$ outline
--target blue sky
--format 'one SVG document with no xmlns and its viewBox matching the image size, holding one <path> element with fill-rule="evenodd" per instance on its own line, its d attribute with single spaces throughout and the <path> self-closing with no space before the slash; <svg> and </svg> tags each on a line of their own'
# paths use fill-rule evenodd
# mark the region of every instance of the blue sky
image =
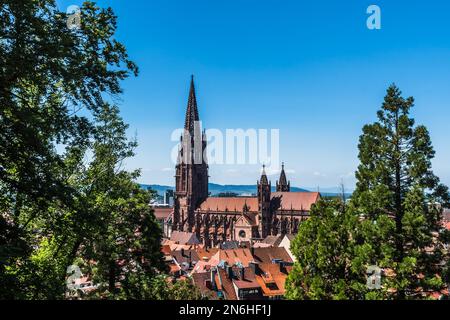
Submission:
<svg viewBox="0 0 450 320">
<path fill-rule="evenodd" d="M 335 187 L 342 179 L 349 189 L 354 185 L 354 172 L 358 164 L 357 145 L 362 126 L 374 121 L 388 85 L 394 81 L 406 95 L 413 95 L 417 101 L 412 113 L 418 123 L 428 126 L 436 152 L 434 169 L 444 182 L 450 185 L 449 121 L 450 117 L 450 28 L 448 21 L 450 1 L 380 1 L 348 0 L 344 1 L 232 0 L 138 0 L 97 1 L 100 6 L 110 5 L 119 17 L 117 39 L 125 44 L 131 57 L 140 66 L 140 75 L 123 82 L 124 94 L 120 105 L 124 119 L 130 124 L 130 136 L 137 134 L 139 144 L 136 157 L 128 161 L 128 168 L 142 168 L 141 183 L 173 184 L 173 165 L 169 156 L 174 144 L 170 138 L 172 131 L 183 125 L 190 75 L 195 74 L 200 116 L 205 128 L 253 128 L 280 129 L 280 158 L 285 161 L 291 185 L 314 188 Z M 210 182 L 233 184 L 253 184 L 259 176 L 259 166 L 217 166 L 210 167 Z M 368 30 L 366 26 L 366 8 L 374 3 L 381 8 L 382 30 Z M 81 1 L 57 1 L 62 10 L 72 4 L 80 5 Z"/>
</svg>

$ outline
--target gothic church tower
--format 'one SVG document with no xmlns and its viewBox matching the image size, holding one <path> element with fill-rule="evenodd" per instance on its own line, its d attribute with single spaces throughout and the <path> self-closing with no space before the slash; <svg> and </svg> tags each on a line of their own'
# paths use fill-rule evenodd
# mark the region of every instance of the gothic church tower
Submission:
<svg viewBox="0 0 450 320">
<path fill-rule="evenodd" d="M 259 208 L 259 237 L 264 238 L 271 234 L 272 219 L 271 206 L 271 184 L 268 180 L 265 170 L 265 166 L 263 165 L 262 175 L 261 176 L 260 181 L 257 181 L 258 200 Z"/>
<path fill-rule="evenodd" d="M 207 143 L 205 133 L 201 131 L 195 91 L 194 81 L 192 75 L 184 128 L 184 133 L 180 138 L 180 147 L 179 147 L 175 178 L 176 182 L 175 187 L 174 216 L 173 221 L 172 230 L 176 230 L 192 232 L 195 224 L 195 216 L 194 211 L 208 196 L 208 170 L 207 159 L 204 157 Z"/>
</svg>

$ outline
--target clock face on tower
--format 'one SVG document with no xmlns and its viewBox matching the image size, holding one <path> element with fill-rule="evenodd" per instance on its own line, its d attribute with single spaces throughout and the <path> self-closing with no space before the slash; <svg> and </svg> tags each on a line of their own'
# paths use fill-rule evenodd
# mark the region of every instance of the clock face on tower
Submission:
<svg viewBox="0 0 450 320">
<path fill-rule="evenodd" d="M 245 238 L 246 236 L 246 232 L 244 230 L 240 230 L 239 233 L 239 237 L 241 238 Z"/>
</svg>

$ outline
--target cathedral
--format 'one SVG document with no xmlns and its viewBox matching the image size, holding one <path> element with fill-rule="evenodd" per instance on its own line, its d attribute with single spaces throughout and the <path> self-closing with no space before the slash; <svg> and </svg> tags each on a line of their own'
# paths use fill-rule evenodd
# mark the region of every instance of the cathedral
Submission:
<svg viewBox="0 0 450 320">
<path fill-rule="evenodd" d="M 168 220 L 171 230 L 193 232 L 205 246 L 212 247 L 223 241 L 257 241 L 270 235 L 291 234 L 297 233 L 299 224 L 308 217 L 311 206 L 319 200 L 320 196 L 319 192 L 290 192 L 290 183 L 287 179 L 283 164 L 279 179 L 276 183 L 276 191 L 272 193 L 272 188 L 263 166 L 262 173 L 257 183 L 257 196 L 227 197 L 210 197 L 208 190 L 208 167 L 207 160 L 203 156 L 207 147 L 205 132 L 201 132 L 199 120 L 199 115 L 193 77 L 190 88 L 184 126 L 184 133 L 180 138 L 180 144 L 176 168 L 175 180 L 174 207 Z"/>
</svg>

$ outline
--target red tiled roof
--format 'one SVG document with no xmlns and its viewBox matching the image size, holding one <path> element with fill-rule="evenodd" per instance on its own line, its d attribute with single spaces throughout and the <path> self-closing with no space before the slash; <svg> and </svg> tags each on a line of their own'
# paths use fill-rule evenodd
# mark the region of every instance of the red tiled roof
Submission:
<svg viewBox="0 0 450 320">
<path fill-rule="evenodd" d="M 177 244 L 184 244 L 191 245 L 200 244 L 200 241 L 199 241 L 194 233 L 185 232 L 181 231 L 172 231 L 170 240 Z"/>
<path fill-rule="evenodd" d="M 252 269 L 253 268 L 247 267 L 245 268 L 244 269 L 244 277 L 241 279 L 237 278 L 233 278 L 233 282 L 237 287 L 241 289 L 258 288 L 260 287 L 259 283 L 256 281 L 255 274 Z M 239 268 L 235 267 L 233 267 L 234 274 L 238 274 L 239 272 Z"/>
<path fill-rule="evenodd" d="M 209 261 L 212 256 L 217 253 L 219 249 L 217 248 L 196 248 L 197 254 L 200 260 L 205 261 Z"/>
<path fill-rule="evenodd" d="M 161 252 L 165 255 L 169 255 L 171 254 L 171 250 L 169 245 L 162 245 L 161 248 Z"/>
<path fill-rule="evenodd" d="M 284 235 L 279 235 L 275 236 L 273 235 L 269 235 L 264 239 L 260 242 L 267 244 L 274 247 L 278 247 L 278 246 L 281 242 L 284 237 Z"/>
<path fill-rule="evenodd" d="M 320 197 L 320 193 L 316 192 L 275 192 L 271 194 L 271 201 L 279 200 L 280 202 L 279 210 L 294 210 L 299 211 L 301 210 L 310 211 L 312 205 L 318 201 Z"/>
<path fill-rule="evenodd" d="M 286 267 L 286 272 L 281 272 L 279 264 L 267 263 L 262 263 L 258 265 L 261 271 L 260 275 L 256 275 L 256 279 L 260 285 L 265 296 L 277 296 L 285 294 L 285 281 L 288 273 L 288 269 Z"/>
<path fill-rule="evenodd" d="M 205 295 L 209 298 L 216 299 L 218 298 L 217 294 L 213 289 L 212 291 L 212 286 L 210 287 L 207 286 L 207 283 L 210 283 L 211 277 L 210 272 L 204 273 L 197 273 L 192 275 L 192 279 L 194 283 L 195 286 L 199 289 L 201 293 Z"/>
<path fill-rule="evenodd" d="M 284 247 L 268 247 L 264 248 L 260 247 L 262 248 L 254 248 L 254 255 L 256 262 L 269 263 L 271 263 L 273 259 L 280 259 L 284 261 L 284 262 L 293 263 L 292 259 Z"/>
<path fill-rule="evenodd" d="M 201 273 L 210 272 L 210 271 L 212 267 L 210 263 L 209 262 L 200 260 L 200 261 L 197 262 L 193 268 L 192 273 L 193 274 L 197 273 Z"/>
<path fill-rule="evenodd" d="M 173 208 L 169 207 L 156 207 L 154 208 L 153 208 L 156 219 L 160 220 L 164 220 L 165 219 L 173 212 Z"/>
<path fill-rule="evenodd" d="M 227 262 L 231 267 L 237 263 L 241 263 L 244 267 L 248 267 L 249 263 L 253 261 L 253 257 L 251 253 L 250 249 L 244 248 L 237 249 L 219 250 L 215 255 L 211 257 L 210 261 L 209 261 L 212 266 L 217 266 L 222 260 Z"/>
<path fill-rule="evenodd" d="M 235 291 L 231 279 L 229 279 L 225 270 L 219 267 L 218 272 L 218 276 L 217 274 L 216 279 L 217 287 L 221 290 L 222 290 L 225 295 L 226 300 L 237 300 L 236 292 Z M 220 279 L 219 277 L 220 274 Z"/>
<path fill-rule="evenodd" d="M 199 209 L 203 211 L 236 211 L 241 212 L 245 204 L 246 204 L 250 212 L 258 212 L 258 201 L 257 197 L 209 197 L 201 204 Z"/>
</svg>

